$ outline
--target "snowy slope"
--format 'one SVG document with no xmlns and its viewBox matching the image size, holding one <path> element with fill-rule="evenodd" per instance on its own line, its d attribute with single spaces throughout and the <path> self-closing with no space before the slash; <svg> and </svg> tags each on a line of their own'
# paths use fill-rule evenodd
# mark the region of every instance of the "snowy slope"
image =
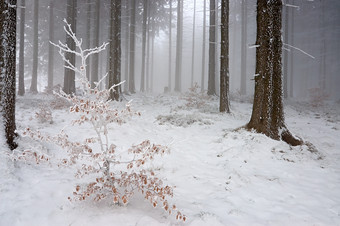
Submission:
<svg viewBox="0 0 340 226">
<path fill-rule="evenodd" d="M 133 99 L 132 106 L 143 114 L 139 117 L 134 117 L 121 126 L 115 125 L 111 127 L 110 138 L 122 152 L 146 139 L 158 144 L 169 145 L 171 152 L 163 157 L 158 157 L 152 165 L 167 184 L 175 186 L 173 201 L 181 211 L 189 217 L 186 223 L 177 222 L 173 216 L 169 216 L 160 208 L 154 208 L 139 196 L 134 197 L 126 207 L 116 206 L 107 201 L 96 203 L 90 201 L 78 202 L 69 202 L 67 197 L 72 196 L 77 180 L 74 176 L 74 168 L 58 168 L 55 160 L 66 155 L 65 151 L 53 145 L 33 141 L 26 137 L 20 138 L 18 152 L 22 150 L 32 150 L 51 156 L 51 162 L 38 164 L 32 162 L 12 161 L 8 155 L 11 152 L 1 145 L 0 163 L 0 225 L 176 225 L 340 225 L 340 135 L 339 104 L 329 103 L 322 108 L 315 109 L 300 103 L 290 103 L 286 108 L 286 120 L 291 132 L 312 143 L 316 149 L 305 146 L 293 148 L 282 142 L 272 140 L 262 135 L 238 129 L 249 121 L 252 105 L 247 103 L 232 102 L 232 115 L 218 113 L 218 99 L 213 100 L 199 109 L 188 108 L 184 99 L 174 95 L 149 96 L 138 94 L 127 98 Z M 19 97 L 17 108 L 17 126 L 19 131 L 27 127 L 51 134 L 55 134 L 68 125 L 74 116 L 65 109 L 53 111 L 53 123 L 40 123 L 35 117 L 39 104 L 51 101 L 53 97 L 41 94 L 34 96 Z M 88 126 L 73 126 L 65 129 L 71 138 L 81 140 L 93 133 Z"/>
</svg>

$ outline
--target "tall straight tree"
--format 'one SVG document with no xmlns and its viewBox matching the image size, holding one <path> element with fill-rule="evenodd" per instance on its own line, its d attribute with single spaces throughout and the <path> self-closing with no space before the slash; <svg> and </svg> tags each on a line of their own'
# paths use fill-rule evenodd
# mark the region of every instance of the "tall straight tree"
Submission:
<svg viewBox="0 0 340 226">
<path fill-rule="evenodd" d="M 95 47 L 99 46 L 99 37 L 100 17 L 100 0 L 95 0 L 94 18 L 94 22 L 93 41 L 93 46 Z M 91 86 L 94 87 L 95 87 L 95 83 L 98 82 L 98 78 L 99 78 L 98 74 L 99 70 L 99 53 L 97 53 L 92 56 L 91 75 Z"/>
<path fill-rule="evenodd" d="M 135 93 L 135 42 L 136 18 L 136 1 L 134 0 L 131 1 L 131 6 L 130 25 L 130 58 L 129 65 L 130 63 L 129 72 L 129 92 L 131 93 Z"/>
<path fill-rule="evenodd" d="M 130 45 L 129 47 L 129 42 L 130 36 L 129 38 L 130 32 L 129 33 L 130 25 L 130 0 L 125 0 L 126 4 L 125 9 L 125 18 L 126 16 L 125 23 L 125 39 L 125 56 L 124 71 L 125 79 L 124 88 L 124 92 L 128 92 L 129 88 L 129 51 Z"/>
<path fill-rule="evenodd" d="M 141 82 L 140 91 L 143 92 L 145 91 L 145 73 L 146 67 L 145 69 L 146 63 L 146 42 L 147 28 L 147 24 L 148 6 L 148 0 L 143 0 L 143 19 L 142 44 L 142 65 L 141 78 Z"/>
<path fill-rule="evenodd" d="M 220 109 L 219 107 L 220 112 L 225 112 L 229 113 L 230 112 L 229 89 L 229 0 L 222 0 L 221 17 L 221 44 L 220 73 Z"/>
<path fill-rule="evenodd" d="M 286 127 L 284 118 L 282 88 L 282 42 L 281 38 L 282 20 L 282 0 L 257 0 L 257 32 L 256 45 L 258 46 L 256 50 L 256 70 L 254 99 L 252 115 L 250 121 L 246 127 L 249 129 L 253 129 L 270 137 L 277 140 L 281 139 L 291 145 L 299 145 L 303 142 L 293 137 L 293 136 Z"/>
<path fill-rule="evenodd" d="M 201 71 L 202 75 L 201 76 L 201 89 L 202 93 L 204 91 L 205 73 L 205 61 L 206 43 L 206 0 L 204 0 L 203 11 L 203 35 L 202 52 L 202 67 Z"/>
<path fill-rule="evenodd" d="M 33 21 L 33 58 L 32 73 L 32 77 L 30 91 L 33 93 L 37 93 L 37 87 L 38 67 L 38 29 L 39 9 L 39 0 L 34 0 Z"/>
<path fill-rule="evenodd" d="M 0 3 L 0 12 L 2 12 L 0 15 L 0 114 L 0 121 L 5 131 L 5 136 L 7 143 L 11 150 L 13 150 L 18 146 L 15 142 L 16 133 L 15 132 L 16 128 L 15 117 L 15 107 L 16 85 L 16 20 L 17 0 L 2 0 Z"/>
<path fill-rule="evenodd" d="M 246 86 L 247 62 L 247 2 L 246 0 L 242 0 L 242 17 L 241 22 L 242 20 L 241 33 L 241 68 L 240 91 L 241 95 L 245 95 L 247 94 L 246 92 L 247 88 Z"/>
<path fill-rule="evenodd" d="M 75 92 L 75 71 L 72 70 L 66 67 L 65 67 L 64 76 L 64 84 L 63 91 L 68 94 L 76 93 Z M 67 23 L 71 24 L 71 27 L 72 31 L 76 33 L 76 16 L 77 12 L 76 10 L 77 4 L 77 0 L 67 0 Z M 76 62 L 75 55 L 76 54 L 67 52 L 65 55 L 66 60 L 67 60 L 74 66 Z M 68 35 L 66 35 L 66 43 L 68 47 L 72 50 L 75 50 L 75 44 L 72 38 Z M 66 66 L 69 64 L 65 63 Z"/>
<path fill-rule="evenodd" d="M 171 71 L 172 67 L 172 0 L 169 0 L 170 11 L 169 12 L 169 49 L 168 66 L 168 90 L 171 91 L 172 89 L 172 75 L 171 77 L 172 69 Z"/>
<path fill-rule="evenodd" d="M 87 6 L 86 11 L 87 15 L 86 26 L 86 49 L 89 49 L 91 45 L 91 19 L 92 5 L 91 0 L 87 0 L 86 2 Z M 86 73 L 87 80 L 90 81 L 90 70 L 91 72 L 90 63 L 90 59 L 89 56 L 86 60 L 86 64 L 87 68 Z"/>
<path fill-rule="evenodd" d="M 53 82 L 54 60 L 54 50 L 53 45 L 49 45 L 48 62 L 48 91 L 50 91 L 51 93 L 53 86 Z M 54 42 L 54 0 L 50 0 L 49 12 L 49 40 L 53 42 Z"/>
<path fill-rule="evenodd" d="M 19 70 L 18 89 L 18 95 L 23 96 L 25 93 L 24 74 L 24 55 L 25 39 L 25 35 L 24 37 L 25 31 L 25 0 L 21 0 L 20 15 L 20 36 L 19 55 Z"/>
<path fill-rule="evenodd" d="M 177 7 L 177 31 L 176 50 L 176 63 L 175 82 L 175 86 L 174 90 L 180 92 L 181 90 L 181 82 L 182 62 L 182 52 L 183 26 L 182 28 L 183 22 L 183 0 L 178 0 Z"/>
<path fill-rule="evenodd" d="M 109 83 L 108 88 L 110 89 L 114 85 L 120 83 L 121 79 L 121 0 L 111 0 L 111 5 L 110 34 L 111 36 L 110 41 L 110 45 L 109 68 Z M 121 90 L 120 86 L 116 86 L 110 93 L 110 98 L 113 100 L 119 101 L 120 99 Z"/>
<path fill-rule="evenodd" d="M 195 27 L 196 17 L 196 0 L 194 0 L 194 4 L 193 21 L 193 26 L 192 43 L 192 55 L 191 72 L 191 87 L 195 86 L 194 85 L 194 68 L 195 56 L 194 58 L 195 54 L 195 31 L 196 25 Z"/>
<path fill-rule="evenodd" d="M 215 82 L 215 62 L 216 38 L 215 30 L 216 24 L 215 25 L 216 20 L 216 16 L 215 9 L 216 0 L 210 0 L 210 14 L 209 41 L 209 66 L 208 85 L 208 90 L 207 94 L 210 95 L 216 95 Z"/>
</svg>

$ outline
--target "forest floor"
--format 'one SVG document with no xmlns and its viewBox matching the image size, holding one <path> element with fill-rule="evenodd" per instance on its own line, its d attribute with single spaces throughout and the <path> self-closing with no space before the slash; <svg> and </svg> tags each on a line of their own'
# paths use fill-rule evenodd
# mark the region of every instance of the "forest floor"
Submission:
<svg viewBox="0 0 340 226">
<path fill-rule="evenodd" d="M 78 182 L 74 175 L 76 170 L 72 167 L 58 167 L 56 162 L 67 155 L 66 151 L 54 145 L 31 140 L 28 136 L 18 138 L 19 146 L 13 155 L 4 145 L 4 141 L 0 141 L 0 226 L 30 225 L 34 226 L 87 225 L 135 225 L 139 226 L 148 225 L 210 225 L 340 225 L 340 103 L 326 102 L 323 106 L 312 107 L 307 103 L 289 101 L 285 107 L 286 123 L 291 132 L 313 145 L 292 147 L 281 141 L 272 140 L 263 135 L 239 129 L 249 121 L 253 104 L 233 100 L 231 104 L 232 114 L 222 114 L 218 112 L 218 98 L 212 98 L 172 95 L 158 95 L 136 94 L 126 98 L 133 99 L 131 108 L 140 112 L 142 116 L 134 116 L 123 124 L 110 127 L 110 141 L 114 143 L 120 152 L 125 152 L 130 147 L 147 139 L 156 144 L 169 145 L 170 153 L 162 157 L 157 157 L 151 166 L 165 183 L 175 187 L 172 201 L 188 217 L 186 222 L 177 221 L 173 215 L 166 214 L 160 207 L 154 208 L 140 196 L 136 195 L 126 206 L 114 205 L 108 201 L 97 202 L 91 201 L 71 202 L 67 199 L 73 193 Z M 94 133 L 88 125 L 70 126 L 71 120 L 76 117 L 65 108 L 52 110 L 52 121 L 42 122 L 35 116 L 41 106 L 48 107 L 54 97 L 45 94 L 18 97 L 16 118 L 19 135 L 26 127 L 53 135 L 64 129 L 71 139 L 81 140 Z M 41 162 L 13 160 L 24 150 L 30 150 L 50 156 L 50 162 Z"/>
</svg>

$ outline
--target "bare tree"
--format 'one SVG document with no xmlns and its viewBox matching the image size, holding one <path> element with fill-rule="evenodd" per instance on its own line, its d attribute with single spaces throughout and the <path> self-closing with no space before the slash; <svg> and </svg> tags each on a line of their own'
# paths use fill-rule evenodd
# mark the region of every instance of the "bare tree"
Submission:
<svg viewBox="0 0 340 226">
<path fill-rule="evenodd" d="M 202 93 L 204 91 L 205 73 L 205 62 L 206 40 L 206 0 L 204 0 L 203 13 L 203 35 L 202 52 L 202 65 L 201 74 L 202 72 L 201 79 L 201 89 Z"/>
<path fill-rule="evenodd" d="M 143 0 L 143 23 L 142 45 L 142 67 L 141 78 L 141 82 L 140 91 L 143 92 L 145 91 L 145 75 L 146 57 L 146 44 L 147 26 L 148 7 L 148 0 Z"/>
<path fill-rule="evenodd" d="M 53 79 L 54 65 L 54 49 L 52 45 L 49 45 L 48 62 L 48 91 L 51 92 L 53 87 Z M 50 0 L 49 13 L 50 11 L 49 18 L 49 40 L 53 42 L 54 42 L 54 0 Z"/>
<path fill-rule="evenodd" d="M 196 36 L 195 38 L 196 18 L 196 0 L 194 0 L 194 4 L 193 21 L 193 26 L 192 43 L 192 55 L 191 72 L 191 87 L 195 86 L 194 85 L 194 70 L 195 54 L 195 40 Z"/>
<path fill-rule="evenodd" d="M 33 21 L 33 60 L 32 73 L 32 77 L 30 91 L 33 93 L 37 93 L 37 87 L 38 67 L 38 33 L 39 5 L 39 0 L 34 0 L 34 5 L 33 16 L 34 14 Z"/>
<path fill-rule="evenodd" d="M 2 0 L 0 3 L 0 11 L 2 12 L 0 15 L 0 114 L 0 121 L 3 125 L 5 131 L 5 135 L 7 143 L 11 150 L 13 150 L 18 146 L 15 142 L 16 133 L 15 132 L 16 128 L 15 117 L 15 107 L 16 85 L 16 20 L 17 0 Z"/>
<path fill-rule="evenodd" d="M 92 5 L 91 0 L 87 0 L 86 2 L 87 6 L 86 12 L 87 11 L 86 29 L 86 48 L 89 49 L 91 45 L 91 19 Z M 87 68 L 86 72 L 86 76 L 88 80 L 89 82 L 90 80 L 90 69 L 91 71 L 90 64 L 90 58 L 87 58 L 86 63 Z"/>
<path fill-rule="evenodd" d="M 130 60 L 129 65 L 130 63 L 129 72 L 129 92 L 131 93 L 135 93 L 135 49 L 136 21 L 136 1 L 134 0 L 132 0 L 131 4 L 132 10 L 131 8 L 130 25 Z"/>
<path fill-rule="evenodd" d="M 290 144 L 291 145 L 299 145 L 303 142 L 295 138 L 294 138 L 287 128 L 285 124 L 283 108 L 282 85 L 282 42 L 281 38 L 282 18 L 282 0 L 257 0 L 257 32 L 256 45 L 258 46 L 256 50 L 256 66 L 255 89 L 253 108 L 252 115 L 250 121 L 246 127 L 249 129 L 253 129 L 270 137 L 277 140 L 281 139 Z"/>
<path fill-rule="evenodd" d="M 25 7 L 25 0 L 21 0 L 20 15 L 20 36 L 19 55 L 19 68 L 18 91 L 18 95 L 23 96 L 25 93 L 24 71 L 24 57 L 25 37 Z"/>
<path fill-rule="evenodd" d="M 169 0 L 170 11 L 169 12 L 169 54 L 168 61 L 169 59 L 168 66 L 168 90 L 171 91 L 172 87 L 172 77 L 171 75 L 172 71 L 171 72 L 172 64 L 172 0 Z"/>
<path fill-rule="evenodd" d="M 93 41 L 93 46 L 99 46 L 99 37 L 100 17 L 100 0 L 95 0 L 94 18 L 94 22 Z M 97 53 L 92 56 L 91 75 L 91 86 L 92 88 L 95 87 L 95 82 L 98 82 L 98 78 L 99 78 L 98 74 L 99 70 L 99 54 Z"/>
<path fill-rule="evenodd" d="M 210 22 L 209 31 L 209 66 L 208 85 L 208 90 L 207 94 L 210 95 L 216 95 L 215 82 L 215 60 L 216 40 L 215 27 L 216 17 L 215 8 L 216 0 L 210 0 L 210 17 L 209 24 Z"/>
<path fill-rule="evenodd" d="M 246 81 L 247 75 L 246 77 L 247 73 L 247 15 L 248 17 L 247 10 L 247 2 L 246 0 L 242 0 L 242 13 L 241 37 L 241 74 L 240 91 L 241 95 L 246 95 L 247 93 L 247 79 Z"/>
<path fill-rule="evenodd" d="M 126 16 L 125 23 L 125 38 L 124 38 L 126 43 L 125 46 L 125 62 L 124 66 L 125 70 L 124 69 L 125 79 L 124 88 L 124 92 L 128 92 L 129 88 L 129 52 L 130 48 L 128 40 L 130 39 L 130 31 L 129 33 L 130 25 L 130 0 L 125 0 L 126 4 L 125 9 L 125 18 Z"/>
<path fill-rule="evenodd" d="M 183 27 L 183 0 L 178 0 L 177 9 L 177 31 L 176 50 L 176 63 L 175 82 L 175 86 L 174 90 L 180 92 L 181 90 L 181 82 L 182 62 L 182 55 Z"/>
</svg>

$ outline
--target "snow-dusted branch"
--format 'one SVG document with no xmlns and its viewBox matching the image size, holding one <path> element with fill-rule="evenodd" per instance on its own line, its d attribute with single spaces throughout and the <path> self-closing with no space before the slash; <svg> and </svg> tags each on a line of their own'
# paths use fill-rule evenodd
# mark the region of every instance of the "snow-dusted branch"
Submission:
<svg viewBox="0 0 340 226">
<path fill-rule="evenodd" d="M 299 51 L 304 54 L 313 59 L 315 59 L 315 57 L 299 48 L 293 46 L 285 43 L 283 43 L 284 48 L 285 48 L 287 47 L 292 48 Z"/>
</svg>

